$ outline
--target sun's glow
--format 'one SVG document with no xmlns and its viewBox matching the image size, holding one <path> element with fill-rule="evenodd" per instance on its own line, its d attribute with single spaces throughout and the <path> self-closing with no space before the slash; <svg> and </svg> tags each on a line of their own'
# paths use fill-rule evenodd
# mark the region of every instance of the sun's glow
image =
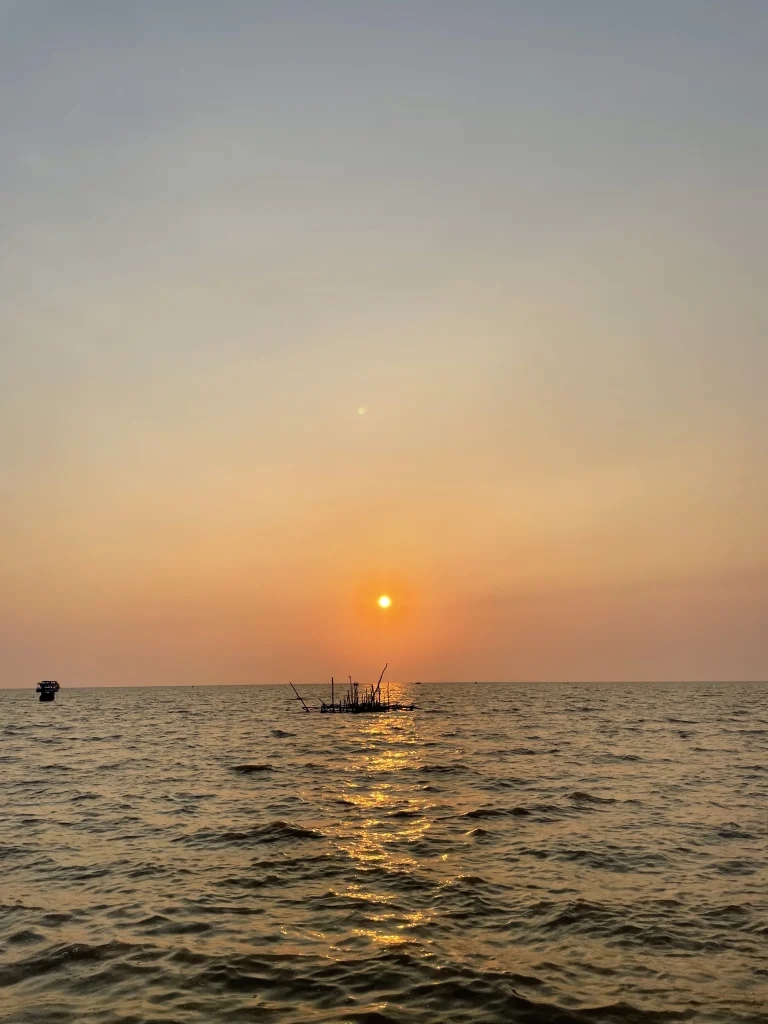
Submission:
<svg viewBox="0 0 768 1024">
<path fill-rule="evenodd" d="M 381 595 L 378 599 L 378 606 L 384 609 L 388 608 L 391 604 L 391 600 L 389 596 L 385 595 Z"/>
</svg>

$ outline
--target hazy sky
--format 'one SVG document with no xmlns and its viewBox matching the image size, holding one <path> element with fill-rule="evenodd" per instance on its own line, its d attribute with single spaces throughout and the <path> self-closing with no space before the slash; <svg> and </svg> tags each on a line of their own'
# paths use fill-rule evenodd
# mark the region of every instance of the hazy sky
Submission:
<svg viewBox="0 0 768 1024">
<path fill-rule="evenodd" d="M 69 685 L 311 681 L 350 673 L 366 681 L 389 659 L 392 679 L 609 679 L 764 678 L 768 675 L 768 61 L 768 3 L 696 0 L 313 2 L 224 0 L 0 0 L 0 686 L 29 686 L 47 676 Z M 387 612 L 374 603 L 384 591 L 393 599 Z"/>
</svg>

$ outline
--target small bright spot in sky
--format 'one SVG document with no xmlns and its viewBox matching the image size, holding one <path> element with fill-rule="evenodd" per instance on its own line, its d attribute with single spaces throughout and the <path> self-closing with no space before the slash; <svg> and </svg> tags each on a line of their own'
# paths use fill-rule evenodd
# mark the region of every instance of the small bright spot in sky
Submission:
<svg viewBox="0 0 768 1024">
<path fill-rule="evenodd" d="M 380 608 L 386 609 L 391 605 L 391 601 L 390 597 L 386 595 L 383 595 L 378 598 L 378 604 Z"/>
<path fill-rule="evenodd" d="M 359 406 L 357 410 L 358 414 L 362 416 L 363 415 L 365 415 L 367 409 L 363 406 Z"/>
</svg>

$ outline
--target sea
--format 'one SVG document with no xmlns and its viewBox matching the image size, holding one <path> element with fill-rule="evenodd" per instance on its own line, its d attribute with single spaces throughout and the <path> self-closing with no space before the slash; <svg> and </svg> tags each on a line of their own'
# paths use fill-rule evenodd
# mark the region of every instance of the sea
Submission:
<svg viewBox="0 0 768 1024">
<path fill-rule="evenodd" d="M 391 698 L 416 702 L 416 711 L 354 716 L 305 713 L 287 686 L 62 689 L 53 703 L 39 704 L 33 689 L 0 691 L 0 1021 L 11 1024 L 256 1024 L 260 1022 L 356 1022 L 360 1024 L 508 1024 L 667 1024 L 674 1021 L 764 1024 L 768 1019 L 768 684 L 467 684 L 391 685 Z M 328 687 L 304 686 L 300 691 L 310 704 L 328 696 Z"/>
</svg>

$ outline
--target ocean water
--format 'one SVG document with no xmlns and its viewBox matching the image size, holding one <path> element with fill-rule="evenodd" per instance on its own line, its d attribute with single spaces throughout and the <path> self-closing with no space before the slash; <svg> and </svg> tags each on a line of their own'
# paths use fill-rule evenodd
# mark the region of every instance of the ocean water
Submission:
<svg viewBox="0 0 768 1024">
<path fill-rule="evenodd" d="M 416 712 L 354 717 L 304 714 L 286 687 L 62 690 L 54 704 L 38 704 L 33 690 L 0 692 L 0 1021 L 16 1024 L 208 1024 L 244 1022 L 522 1022 L 618 1024 L 682 1021 L 742 1024 L 768 1021 L 768 686 L 756 684 L 646 685 L 429 685 L 392 688 L 420 705 Z"/>
</svg>

